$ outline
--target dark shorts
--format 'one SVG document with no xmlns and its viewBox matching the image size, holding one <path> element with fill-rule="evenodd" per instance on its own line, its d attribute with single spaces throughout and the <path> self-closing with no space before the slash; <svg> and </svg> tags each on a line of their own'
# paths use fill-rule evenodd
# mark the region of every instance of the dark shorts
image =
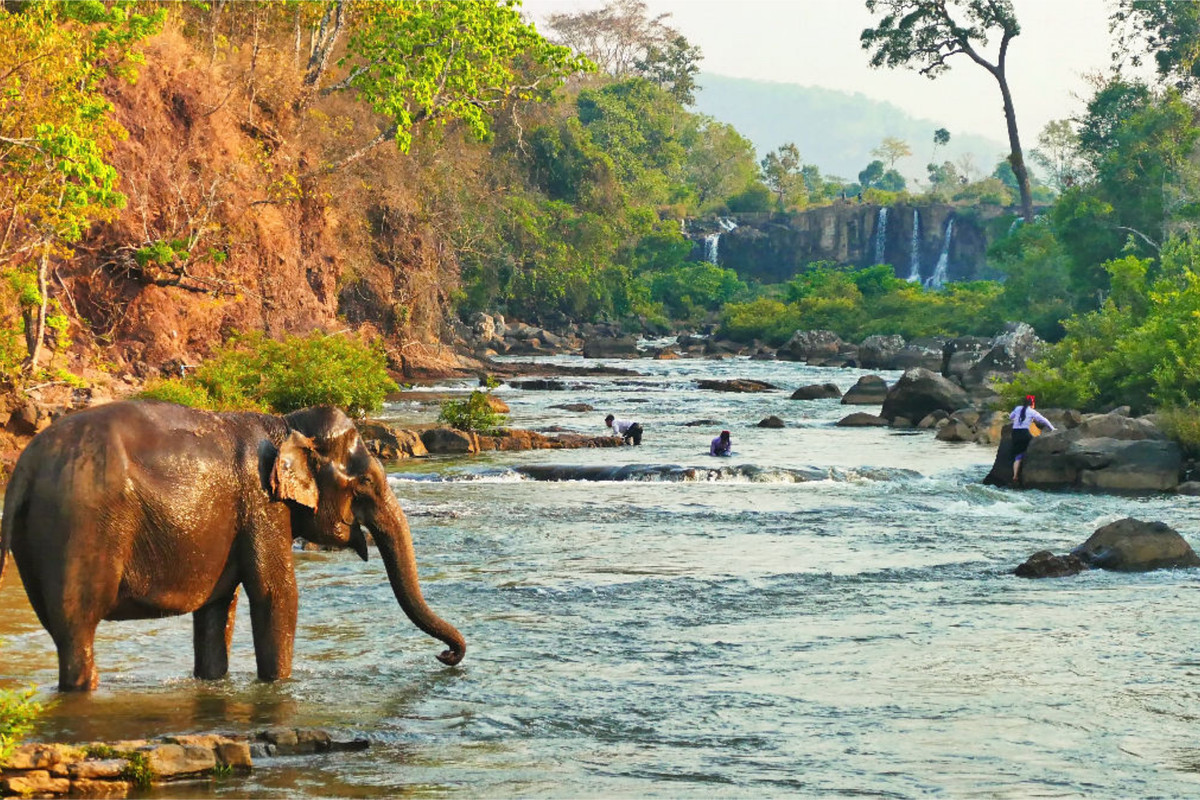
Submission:
<svg viewBox="0 0 1200 800">
<path fill-rule="evenodd" d="M 640 423 L 633 423 L 627 430 L 624 436 L 625 441 L 629 443 L 630 439 L 634 445 L 640 445 L 643 433 L 643 429 Z"/>
<path fill-rule="evenodd" d="M 1028 448 L 1033 438 L 1031 432 L 1027 429 L 1013 429 L 1012 434 L 1012 452 L 1014 460 L 1022 457 Z"/>
</svg>

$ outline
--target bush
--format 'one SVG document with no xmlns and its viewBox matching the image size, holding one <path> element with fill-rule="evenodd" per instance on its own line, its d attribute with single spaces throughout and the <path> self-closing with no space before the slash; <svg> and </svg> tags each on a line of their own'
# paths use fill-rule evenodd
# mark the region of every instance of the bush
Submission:
<svg viewBox="0 0 1200 800">
<path fill-rule="evenodd" d="M 386 394 L 398 388 L 386 372 L 386 358 L 379 347 L 345 336 L 314 333 L 306 337 L 290 336 L 278 342 L 257 333 L 230 338 L 226 345 L 185 378 L 163 380 L 150 386 L 141 396 L 215 410 L 254 410 L 284 413 L 314 405 L 327 404 L 341 407 L 354 417 L 379 409 Z"/>
<path fill-rule="evenodd" d="M 26 735 L 32 731 L 35 721 L 43 710 L 43 705 L 33 700 L 35 688 L 30 687 L 22 691 L 8 691 L 0 690 L 0 762 L 7 760 L 15 748 Z"/>
<path fill-rule="evenodd" d="M 491 391 L 498 383 L 495 378 L 488 377 L 485 389 L 473 391 L 467 398 L 460 400 L 448 400 L 442 403 L 437 421 L 459 430 L 486 433 L 492 432 L 505 422 L 506 415 L 495 410 L 490 403 Z"/>
<path fill-rule="evenodd" d="M 1179 443 L 1188 457 L 1194 458 L 1200 455 L 1200 406 L 1193 404 L 1160 409 L 1157 413 L 1158 425 L 1170 438 Z"/>
</svg>

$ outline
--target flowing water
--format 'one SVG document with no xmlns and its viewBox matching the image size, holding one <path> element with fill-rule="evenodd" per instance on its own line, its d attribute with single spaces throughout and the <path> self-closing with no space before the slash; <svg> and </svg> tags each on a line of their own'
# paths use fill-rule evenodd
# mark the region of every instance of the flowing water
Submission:
<svg viewBox="0 0 1200 800">
<path fill-rule="evenodd" d="M 393 470 L 393 485 L 413 523 L 425 594 L 433 608 L 461 628 L 470 646 L 461 666 L 446 669 L 433 659 L 442 646 L 418 633 L 398 611 L 377 557 L 365 565 L 350 553 L 297 553 L 301 605 L 294 679 L 270 686 L 256 683 L 244 600 L 228 679 L 211 684 L 192 681 L 189 619 L 104 623 L 96 645 L 102 688 L 90 696 L 63 696 L 46 716 L 42 737 L 85 740 L 204 730 L 248 730 L 276 723 L 319 726 L 372 739 L 368 752 L 262 762 L 251 777 L 156 791 L 156 796 L 346 797 L 423 796 L 589 796 L 1176 797 L 1200 794 L 1198 735 L 1200 595 L 1196 572 L 1094 573 L 1043 582 L 1017 579 L 1009 571 L 1037 549 L 1067 550 L 1106 522 L 1128 515 L 1170 523 L 1195 542 L 1200 516 L 1193 499 L 1172 496 L 1137 498 L 1001 490 L 978 485 L 994 455 L 988 447 L 937 442 L 930 434 L 832 427 L 851 408 L 832 401 L 790 401 L 796 386 L 832 380 L 845 390 L 862 372 L 740 360 L 636 361 L 644 377 L 566 379 L 568 392 L 501 390 L 517 427 L 560 427 L 599 435 L 606 411 L 644 423 L 642 447 L 512 453 L 403 462 Z M 54 654 L 11 571 L 0 593 L 0 686 L 56 682 Z M 699 391 L 698 377 L 754 378 L 774 382 L 782 391 L 747 396 Z M 436 411 L 416 394 L 386 411 L 397 422 L 431 421 Z M 710 458 L 707 444 L 723 427 L 733 431 L 734 457 Z M 597 410 L 582 414 L 551 408 L 567 402 L 590 402 Z M 788 421 L 784 430 L 754 427 L 768 413 Z"/>
</svg>

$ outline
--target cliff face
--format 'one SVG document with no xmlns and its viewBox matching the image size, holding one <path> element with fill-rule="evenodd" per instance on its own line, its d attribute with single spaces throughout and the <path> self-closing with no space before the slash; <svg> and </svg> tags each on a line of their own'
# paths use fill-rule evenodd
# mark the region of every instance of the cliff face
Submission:
<svg viewBox="0 0 1200 800">
<path fill-rule="evenodd" d="M 116 221 L 95 227 L 55 275 L 62 303 L 76 324 L 72 332 L 78 344 L 101 350 L 110 362 L 144 376 L 155 374 L 164 362 L 196 363 L 233 331 L 264 331 L 273 335 L 366 326 L 384 335 L 398 362 L 402 345 L 438 342 L 447 293 L 456 285 L 457 264 L 426 223 L 418 201 L 409 190 L 415 167 L 386 145 L 351 171 L 304 182 L 296 179 L 315 170 L 338 136 L 357 139 L 374 130 L 355 108 L 335 106 L 336 99 L 297 111 L 298 74 L 283 57 L 273 61 L 262 53 L 253 65 L 257 89 L 245 92 L 246 64 L 211 61 L 179 34 L 167 31 L 148 42 L 146 61 L 135 84 L 114 84 L 109 92 L 117 118 L 130 134 L 110 155 L 129 203 Z"/>
<path fill-rule="evenodd" d="M 721 234 L 717 248 L 719 265 L 735 270 L 742 277 L 769 283 L 786 282 L 813 261 L 827 261 L 865 266 L 881 263 L 891 264 L 897 277 L 908 278 L 915 272 L 923 282 L 932 278 L 942 253 L 946 252 L 946 281 L 971 280 L 985 276 L 985 256 L 989 241 L 987 222 L 1004 216 L 1002 209 L 971 209 L 970 214 L 950 205 L 898 205 L 885 207 L 851 202 L 841 202 L 784 215 L 761 214 L 731 217 L 739 226 Z M 953 228 L 947 245 L 947 228 L 952 220 Z M 704 257 L 702 248 L 693 257 Z"/>
</svg>

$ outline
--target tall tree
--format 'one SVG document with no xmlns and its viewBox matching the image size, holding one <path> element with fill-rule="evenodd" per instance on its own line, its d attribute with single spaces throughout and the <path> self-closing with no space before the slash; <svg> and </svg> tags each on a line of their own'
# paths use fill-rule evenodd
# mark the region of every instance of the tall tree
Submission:
<svg viewBox="0 0 1200 800">
<path fill-rule="evenodd" d="M 1078 162 L 1079 138 L 1069 120 L 1050 120 L 1038 135 L 1038 147 L 1031 151 L 1031 158 L 1046 171 L 1051 184 L 1057 191 L 1062 192 L 1077 181 L 1081 167 Z"/>
<path fill-rule="evenodd" d="M 876 27 L 862 30 L 860 40 L 863 48 L 872 52 L 870 62 L 873 67 L 908 67 L 932 79 L 946 71 L 951 58 L 963 54 L 990 73 L 998 84 L 1001 93 L 1011 153 L 1009 159 L 1019 184 L 1023 217 L 1029 222 L 1033 222 L 1034 214 L 1029 178 L 1020 141 L 1014 105 L 1006 73 L 1008 50 L 1011 40 L 1021 32 L 1010 0 L 865 0 L 870 13 L 883 12 Z M 991 60 L 980 50 L 988 44 L 989 36 L 1000 35 L 997 55 Z"/>
<path fill-rule="evenodd" d="M 912 151 L 908 143 L 896 137 L 885 137 L 879 146 L 871 151 L 871 154 L 886 162 L 889 170 L 894 169 L 897 160 L 912 155 Z"/>
<path fill-rule="evenodd" d="M 548 15 L 547 25 L 555 40 L 586 56 L 603 71 L 616 78 L 644 77 L 665 89 L 684 105 L 694 104 L 695 79 L 702 56 L 700 48 L 691 44 L 679 31 L 666 23 L 671 15 L 666 13 L 650 16 L 646 3 L 641 0 L 611 0 L 601 8 L 573 13 L 563 12 Z"/>
<path fill-rule="evenodd" d="M 776 208 L 781 211 L 796 202 L 804 193 L 805 185 L 802 169 L 803 165 L 798 148 L 794 143 L 786 143 L 765 156 L 761 163 L 764 181 L 776 197 Z"/>
</svg>

